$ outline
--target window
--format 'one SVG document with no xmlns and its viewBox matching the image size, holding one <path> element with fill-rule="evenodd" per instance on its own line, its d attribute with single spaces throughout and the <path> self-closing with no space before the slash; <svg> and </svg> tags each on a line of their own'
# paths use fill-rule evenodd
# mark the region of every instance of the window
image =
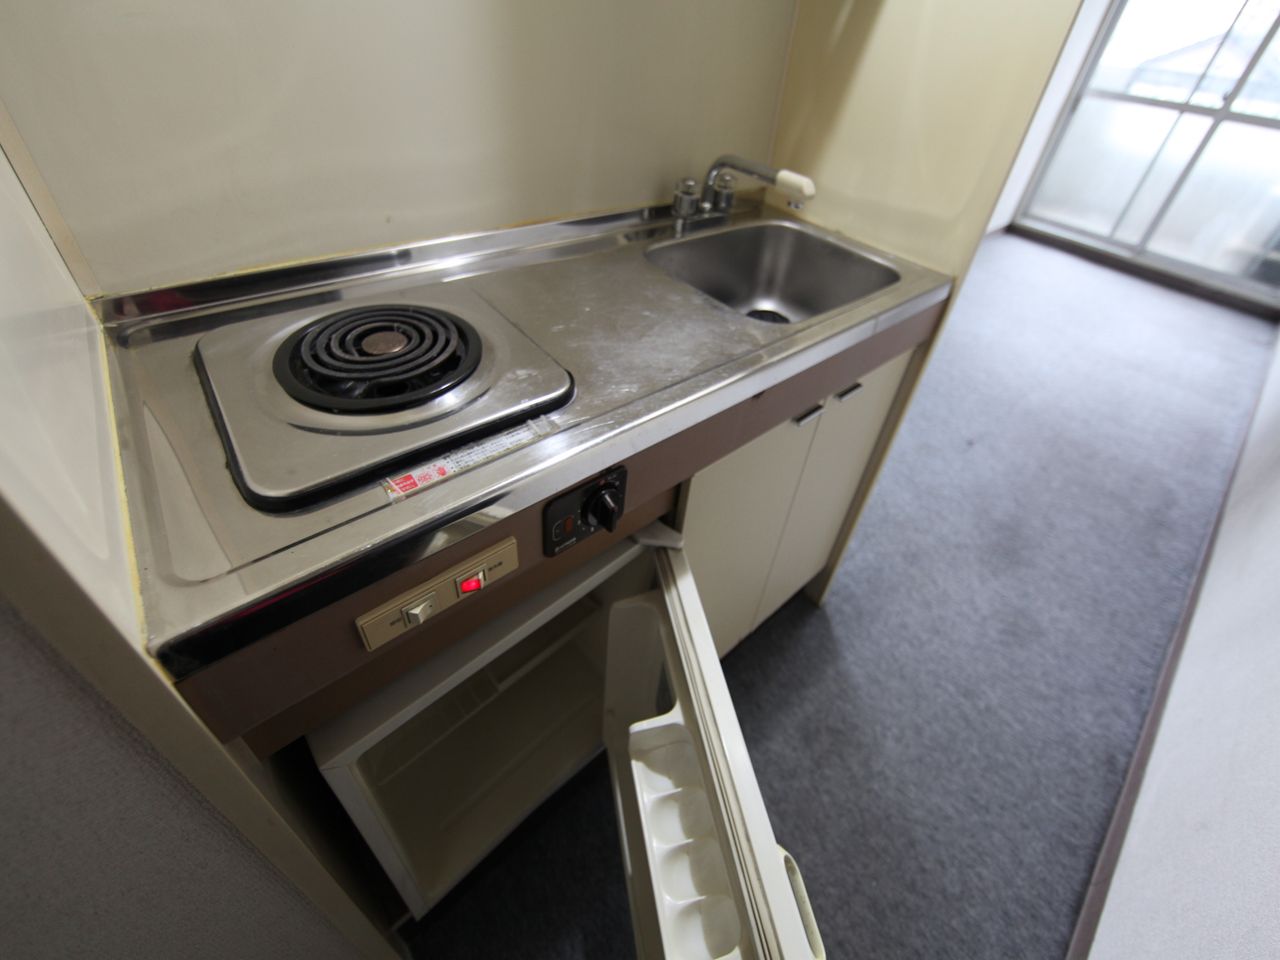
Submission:
<svg viewBox="0 0 1280 960">
<path fill-rule="evenodd" d="M 1280 305 L 1280 5 L 1277 0 L 1122 0 L 1112 9 L 1020 209 L 1016 222 L 1022 227 L 1078 243 L 1268 305 Z"/>
</svg>

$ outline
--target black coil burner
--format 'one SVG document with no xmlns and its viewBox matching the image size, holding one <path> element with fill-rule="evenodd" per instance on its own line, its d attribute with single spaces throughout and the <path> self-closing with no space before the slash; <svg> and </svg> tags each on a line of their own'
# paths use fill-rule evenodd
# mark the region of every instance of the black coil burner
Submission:
<svg viewBox="0 0 1280 960">
<path fill-rule="evenodd" d="M 453 388 L 473 373 L 481 357 L 481 341 L 475 330 L 462 319 L 443 310 L 407 305 L 394 304 L 354 308 L 322 317 L 289 336 L 274 355 L 274 374 L 281 385 L 293 398 L 313 408 L 344 413 L 369 413 L 393 411 L 420 404 Z"/>
</svg>

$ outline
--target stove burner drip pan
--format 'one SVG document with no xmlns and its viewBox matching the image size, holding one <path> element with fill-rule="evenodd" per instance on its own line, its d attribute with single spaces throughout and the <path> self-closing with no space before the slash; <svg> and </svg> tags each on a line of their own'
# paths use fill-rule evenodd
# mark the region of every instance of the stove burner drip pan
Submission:
<svg viewBox="0 0 1280 960">
<path fill-rule="evenodd" d="M 322 317 L 292 334 L 277 350 L 273 364 L 274 373 L 281 386 L 294 399 L 313 408 L 344 413 L 374 413 L 404 409 L 443 394 L 468 378 L 480 362 L 481 344 L 476 332 L 463 319 L 441 309 L 402 304 L 377 305 L 349 309 Z"/>
<path fill-rule="evenodd" d="M 490 437 L 500 437 L 513 426 L 563 407 L 573 396 L 573 377 L 546 352 L 463 281 L 403 287 L 391 293 L 325 306 L 277 304 L 264 314 L 219 325 L 203 334 L 194 345 L 194 364 L 227 454 L 226 462 L 242 496 L 257 509 L 280 512 L 315 506 L 400 471 Z M 518 445 L 530 439 L 512 436 L 511 443 Z"/>
</svg>

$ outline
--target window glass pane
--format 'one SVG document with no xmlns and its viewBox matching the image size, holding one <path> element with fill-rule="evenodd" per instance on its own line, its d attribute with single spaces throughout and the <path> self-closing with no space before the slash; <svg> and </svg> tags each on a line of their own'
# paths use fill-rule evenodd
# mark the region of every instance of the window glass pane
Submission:
<svg viewBox="0 0 1280 960">
<path fill-rule="evenodd" d="M 1140 241 L 1155 216 L 1211 125 L 1210 118 L 1198 115 L 1185 114 L 1180 117 L 1117 227 L 1114 235 L 1117 240 L 1132 244 Z"/>
<path fill-rule="evenodd" d="M 1280 130 L 1237 123 L 1222 123 L 1215 132 L 1148 245 L 1151 251 L 1235 275 L 1276 283 L 1275 267 L 1280 246 Z"/>
<path fill-rule="evenodd" d="M 1266 52 L 1251 74 L 1242 91 L 1233 104 L 1233 110 L 1269 118 L 1280 119 L 1280 32 L 1272 40 Z"/>
<path fill-rule="evenodd" d="M 1058 130 L 1052 151 L 1044 157 L 1036 185 L 1019 214 L 1027 225 L 1051 232 L 1059 226 L 1076 240 L 1104 252 L 1235 291 L 1250 299 L 1272 303 L 1280 296 L 1280 31 L 1280 0 L 1112 0 L 1119 10 L 1099 52 L 1095 52 L 1077 107 Z"/>
<path fill-rule="evenodd" d="M 1280 0 L 1249 0 L 1236 22 L 1222 43 L 1190 101 L 1194 104 L 1216 109 L 1222 106 L 1243 75 L 1280 9 Z"/>
<path fill-rule="evenodd" d="M 1029 209 L 1030 214 L 1061 224 L 1108 236 L 1178 116 L 1174 110 L 1095 98 L 1086 96 L 1081 102 L 1044 175 Z"/>
<path fill-rule="evenodd" d="M 1116 91 L 1181 103 L 1192 93 L 1242 8 L 1242 0 L 1129 0 L 1108 42 L 1088 86 L 1093 89 Z"/>
</svg>

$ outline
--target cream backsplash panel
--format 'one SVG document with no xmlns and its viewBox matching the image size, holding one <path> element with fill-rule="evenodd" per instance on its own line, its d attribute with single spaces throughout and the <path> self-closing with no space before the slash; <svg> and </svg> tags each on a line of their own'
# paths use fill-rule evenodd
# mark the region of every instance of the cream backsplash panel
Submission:
<svg viewBox="0 0 1280 960">
<path fill-rule="evenodd" d="M 800 0 L 773 158 L 775 163 L 807 173 L 818 182 L 818 194 L 803 216 L 958 277 L 968 268 L 1080 0 L 1040 0 L 1034 3 L 990 0 Z"/>
<path fill-rule="evenodd" d="M 663 200 L 679 176 L 700 173 L 717 153 L 732 151 L 763 157 L 769 152 L 792 24 L 792 0 L 645 2 L 478 0 L 462 3 L 383 0 L 354 4 L 305 0 L 194 2 L 190 0 L 24 0 L 0 10 L 0 97 L 104 292 L 121 292 L 357 249 Z"/>
<path fill-rule="evenodd" d="M 141 634 L 118 476 L 114 428 L 109 415 L 101 330 L 71 278 L 7 160 L 0 153 L 0 437 L 0 497 L 37 534 L 124 637 L 140 640 Z"/>
</svg>

